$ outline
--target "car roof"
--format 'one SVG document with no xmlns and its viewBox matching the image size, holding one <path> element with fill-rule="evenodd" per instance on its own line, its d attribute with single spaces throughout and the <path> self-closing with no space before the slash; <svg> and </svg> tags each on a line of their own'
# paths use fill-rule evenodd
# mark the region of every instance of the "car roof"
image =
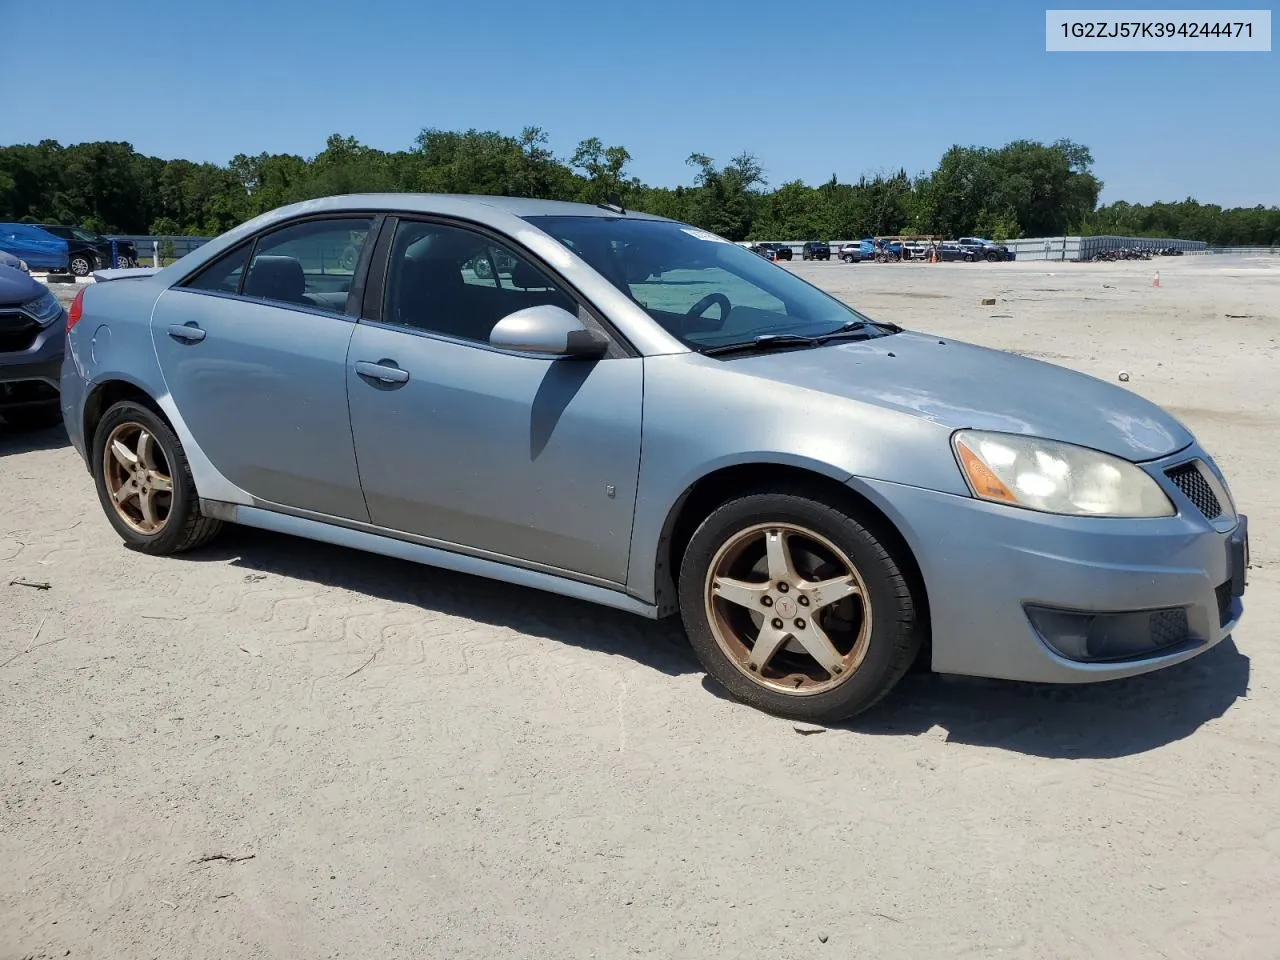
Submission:
<svg viewBox="0 0 1280 960">
<path fill-rule="evenodd" d="M 455 213 L 461 208 L 470 207 L 496 210 L 521 218 L 540 216 L 564 216 L 661 220 L 670 219 L 647 213 L 629 210 L 622 212 L 588 203 L 472 194 L 395 193 L 368 193 L 333 196 L 302 202 L 310 211 L 318 212 L 356 208 L 423 213 Z M 280 213 L 283 217 L 293 207 L 287 207 L 271 213 Z"/>
<path fill-rule="evenodd" d="M 39 225 L 17 222 L 8 222 L 4 223 L 0 223 L 0 229 L 6 230 L 18 236 L 23 236 L 39 238 L 46 236 L 51 238 L 54 236 Z"/>
</svg>

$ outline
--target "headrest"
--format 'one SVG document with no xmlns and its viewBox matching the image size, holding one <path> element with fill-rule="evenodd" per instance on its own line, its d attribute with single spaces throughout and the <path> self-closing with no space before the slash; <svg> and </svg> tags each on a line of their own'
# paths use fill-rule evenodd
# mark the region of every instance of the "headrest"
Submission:
<svg viewBox="0 0 1280 960">
<path fill-rule="evenodd" d="M 514 286 L 521 289 L 545 288 L 549 286 L 549 282 L 542 273 L 523 260 L 517 260 L 512 273 L 511 281 Z"/>
<path fill-rule="evenodd" d="M 297 302 L 303 300 L 305 292 L 305 276 L 300 262 L 291 256 L 262 255 L 253 259 L 244 287 L 244 295 L 270 299 Z"/>
</svg>

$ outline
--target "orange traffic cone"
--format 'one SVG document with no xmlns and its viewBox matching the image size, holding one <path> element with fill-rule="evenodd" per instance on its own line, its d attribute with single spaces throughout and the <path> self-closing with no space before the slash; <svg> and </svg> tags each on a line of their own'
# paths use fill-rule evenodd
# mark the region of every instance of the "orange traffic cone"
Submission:
<svg viewBox="0 0 1280 960">
<path fill-rule="evenodd" d="M 1159 271 L 1156 271 L 1152 286 L 1156 288 L 1160 287 L 1160 276 Z"/>
<path fill-rule="evenodd" d="M 936 247 L 931 247 L 930 254 L 930 263 L 938 263 L 937 252 Z"/>
</svg>

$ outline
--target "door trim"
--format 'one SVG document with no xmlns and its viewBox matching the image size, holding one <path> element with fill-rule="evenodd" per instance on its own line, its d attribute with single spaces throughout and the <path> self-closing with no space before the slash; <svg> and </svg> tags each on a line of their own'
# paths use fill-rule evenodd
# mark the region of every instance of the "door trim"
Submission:
<svg viewBox="0 0 1280 960">
<path fill-rule="evenodd" d="M 257 500 L 250 506 L 201 498 L 199 502 L 202 514 L 211 518 L 314 540 L 531 588 L 606 606 L 658 620 L 658 607 L 626 593 L 621 584 L 442 541 L 379 527 L 372 524 L 303 511 Z"/>
</svg>

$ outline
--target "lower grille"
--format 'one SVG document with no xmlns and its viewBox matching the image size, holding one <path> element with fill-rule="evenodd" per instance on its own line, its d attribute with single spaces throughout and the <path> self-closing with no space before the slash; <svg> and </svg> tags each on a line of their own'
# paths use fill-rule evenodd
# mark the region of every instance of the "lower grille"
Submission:
<svg viewBox="0 0 1280 960">
<path fill-rule="evenodd" d="M 1215 589 L 1216 600 L 1220 626 L 1225 626 L 1232 618 L 1232 586 L 1231 581 L 1226 581 Z"/>
<path fill-rule="evenodd" d="M 1186 644 L 1192 637 L 1186 608 L 1167 608 L 1149 611 L 1092 613 L 1069 611 L 1026 605 L 1025 610 L 1034 628 L 1047 645 L 1063 657 L 1080 662 L 1117 662 L 1153 656 Z"/>
<path fill-rule="evenodd" d="M 1191 461 L 1169 469 L 1165 474 L 1207 519 L 1214 520 L 1221 516 L 1223 512 L 1220 501 L 1204 476 L 1199 461 Z"/>
<path fill-rule="evenodd" d="M 1186 610 L 1180 608 L 1152 611 L 1149 616 L 1149 626 L 1151 643 L 1155 650 L 1185 642 L 1189 635 L 1189 624 Z"/>
</svg>

